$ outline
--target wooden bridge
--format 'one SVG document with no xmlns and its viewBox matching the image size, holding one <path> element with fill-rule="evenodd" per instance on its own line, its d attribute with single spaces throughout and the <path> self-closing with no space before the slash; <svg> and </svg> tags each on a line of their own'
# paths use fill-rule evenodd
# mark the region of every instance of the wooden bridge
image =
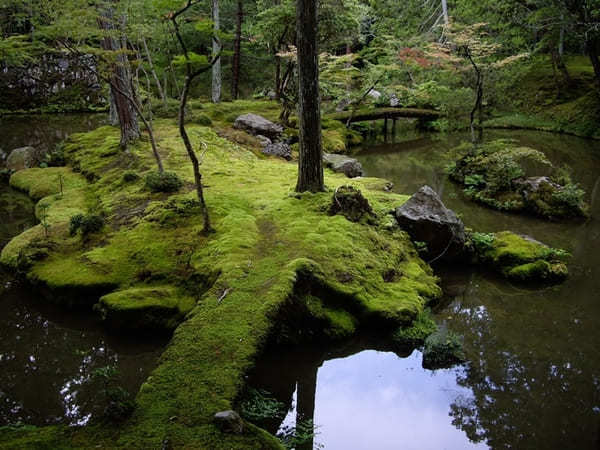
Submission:
<svg viewBox="0 0 600 450">
<path fill-rule="evenodd" d="M 366 108 L 353 111 L 345 111 L 329 114 L 324 116 L 325 119 L 337 120 L 346 123 L 349 121 L 350 123 L 363 121 L 378 120 L 383 119 L 387 120 L 389 119 L 394 120 L 400 118 L 416 118 L 426 120 L 434 120 L 440 117 L 441 113 L 435 110 L 412 108 L 406 108 L 387 107 L 383 108 Z"/>
</svg>

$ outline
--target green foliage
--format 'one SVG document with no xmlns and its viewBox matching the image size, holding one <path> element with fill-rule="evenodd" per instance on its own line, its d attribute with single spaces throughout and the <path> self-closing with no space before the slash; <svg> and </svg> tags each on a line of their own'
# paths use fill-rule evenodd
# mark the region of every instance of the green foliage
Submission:
<svg viewBox="0 0 600 450">
<path fill-rule="evenodd" d="M 417 315 L 417 317 L 409 327 L 402 327 L 397 329 L 392 336 L 393 341 L 397 344 L 403 346 L 415 347 L 423 344 L 428 336 L 436 331 L 438 327 L 433 319 L 430 309 L 425 309 Z"/>
<path fill-rule="evenodd" d="M 146 186 L 153 192 L 162 192 L 166 193 L 175 192 L 179 190 L 183 186 L 183 182 L 175 172 L 152 172 L 146 176 L 145 181 Z"/>
<path fill-rule="evenodd" d="M 136 181 L 140 178 L 138 174 L 134 172 L 128 171 L 123 174 L 123 181 L 127 183 L 131 183 Z"/>
<path fill-rule="evenodd" d="M 313 449 L 320 449 L 324 446 L 314 441 L 315 437 L 318 435 L 317 428 L 311 419 L 298 420 L 295 426 L 286 426 L 279 430 L 277 436 L 281 441 L 286 449 L 294 449 L 301 448 L 312 442 Z"/>
<path fill-rule="evenodd" d="M 98 380 L 103 386 L 102 391 L 105 401 L 104 418 L 114 423 L 122 422 L 130 416 L 135 408 L 135 404 L 131 399 L 128 391 L 117 385 L 117 378 L 119 374 L 115 365 L 109 365 L 95 369 L 91 374 L 92 379 Z"/>
<path fill-rule="evenodd" d="M 104 220 L 101 215 L 91 214 L 86 215 L 82 214 L 77 214 L 72 216 L 69 222 L 69 232 L 72 237 L 80 230 L 82 237 L 87 237 L 89 234 L 99 232 L 104 225 Z"/>
<path fill-rule="evenodd" d="M 249 388 L 242 404 L 240 412 L 243 418 L 253 422 L 259 423 L 267 419 L 282 418 L 285 412 L 285 405 L 272 397 L 272 394 L 267 391 L 260 389 Z"/>
<path fill-rule="evenodd" d="M 493 248 L 493 244 L 496 236 L 492 233 L 488 233 L 474 232 L 469 235 L 471 242 L 472 242 L 477 253 L 484 253 L 489 250 Z"/>
<path fill-rule="evenodd" d="M 462 338 L 453 332 L 449 330 L 446 326 L 442 326 L 435 332 L 429 335 L 425 340 L 423 354 L 423 367 L 430 369 L 434 369 L 447 368 L 459 363 L 464 362 L 465 358 L 463 350 Z"/>
</svg>

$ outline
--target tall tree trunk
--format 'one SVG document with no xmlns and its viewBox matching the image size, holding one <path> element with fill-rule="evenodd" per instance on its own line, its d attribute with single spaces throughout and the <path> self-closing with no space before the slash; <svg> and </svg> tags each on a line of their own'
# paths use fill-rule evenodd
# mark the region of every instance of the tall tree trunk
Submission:
<svg viewBox="0 0 600 450">
<path fill-rule="evenodd" d="M 561 25 L 559 37 L 559 41 L 558 48 L 559 56 L 562 58 L 564 54 L 564 47 L 565 27 L 564 20 L 565 18 L 563 13 L 561 16 Z"/>
<path fill-rule="evenodd" d="M 238 0 L 237 5 L 237 13 L 236 28 L 234 44 L 234 51 L 232 67 L 232 99 L 234 100 L 238 98 L 239 92 L 239 79 L 240 73 L 241 51 L 241 37 L 243 17 L 243 4 L 242 0 Z"/>
<path fill-rule="evenodd" d="M 155 81 L 159 95 L 166 109 L 167 105 L 167 101 L 165 91 L 164 91 L 157 74 L 155 70 L 150 52 L 148 48 L 147 43 L 145 37 L 142 37 L 142 42 L 151 73 Z"/>
<path fill-rule="evenodd" d="M 320 105 L 317 35 L 318 26 L 317 17 L 317 0 L 297 0 L 296 9 L 298 75 L 299 79 L 299 141 L 300 149 L 299 154 L 297 192 L 311 191 L 316 192 L 324 190 Z"/>
<path fill-rule="evenodd" d="M 214 34 L 212 42 L 212 50 L 213 56 L 218 55 L 221 49 L 221 43 L 218 34 L 220 28 L 219 13 L 219 0 L 212 0 L 212 15 L 214 26 Z M 219 57 L 215 64 L 212 67 L 212 103 L 220 103 L 222 82 L 221 73 L 221 62 Z"/>
<path fill-rule="evenodd" d="M 600 37 L 596 37 L 591 39 L 586 42 L 586 49 L 593 67 L 595 75 L 598 88 L 600 88 Z"/>
<path fill-rule="evenodd" d="M 102 49 L 109 51 L 116 52 L 116 61 L 113 66 L 111 77 L 111 92 L 118 118 L 121 133 L 120 146 L 125 148 L 131 143 L 139 139 L 140 134 L 136 111 L 132 104 L 128 101 L 127 96 L 134 97 L 132 90 L 131 77 L 128 59 L 126 54 L 122 50 L 119 40 L 112 36 L 107 35 L 102 40 Z M 103 11 L 102 17 L 99 21 L 100 28 L 106 31 L 112 31 L 117 29 L 114 25 L 113 11 L 110 8 Z"/>
<path fill-rule="evenodd" d="M 441 0 L 444 25 L 449 25 L 449 16 L 448 11 L 447 0 Z"/>
<path fill-rule="evenodd" d="M 281 91 L 281 58 L 275 54 L 274 59 L 275 57 L 275 98 L 276 100 L 280 100 L 282 92 Z"/>
<path fill-rule="evenodd" d="M 119 119 L 113 91 L 112 89 L 109 89 L 109 122 L 111 126 L 118 126 L 119 124 Z"/>
<path fill-rule="evenodd" d="M 482 141 L 483 135 L 482 119 L 483 115 L 483 74 L 481 70 L 477 65 L 472 56 L 470 49 L 467 46 L 464 50 L 467 57 L 474 69 L 476 74 L 476 100 L 473 108 L 470 114 L 470 122 L 471 136 L 473 145 L 476 145 Z M 476 134 L 475 117 L 476 112 L 478 119 L 478 132 Z"/>
</svg>

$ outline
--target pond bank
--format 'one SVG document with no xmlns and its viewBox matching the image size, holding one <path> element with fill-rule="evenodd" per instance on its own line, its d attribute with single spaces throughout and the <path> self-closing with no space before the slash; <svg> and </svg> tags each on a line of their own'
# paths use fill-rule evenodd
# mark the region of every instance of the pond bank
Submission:
<svg viewBox="0 0 600 450">
<path fill-rule="evenodd" d="M 192 172 L 172 121 L 156 121 L 156 132 L 165 165 L 187 182 L 182 191 L 170 196 L 149 193 L 142 178 L 154 167 L 148 144 L 140 143 L 127 156 L 118 150 L 118 131 L 108 127 L 71 138 L 64 150 L 70 165 L 80 172 L 65 168 L 33 169 L 13 175 L 12 184 L 43 198 L 36 211 L 48 222 L 48 237 L 40 224 L 13 240 L 2 252 L 2 262 L 26 272 L 28 278 L 55 293 L 55 301 L 74 289 L 101 294 L 117 289 L 126 297 L 129 291 L 160 289 L 170 294 L 157 300 L 160 306 L 173 302 L 183 307 L 188 318 L 177 328 L 159 366 L 141 387 L 133 416 L 121 426 L 108 428 L 98 425 L 76 429 L 58 427 L 10 431 L 2 436 L 2 446 L 52 444 L 84 446 L 89 438 L 102 445 L 130 447 L 155 447 L 167 442 L 174 447 L 221 448 L 234 446 L 279 447 L 278 441 L 248 424 L 245 435 L 224 435 L 211 423 L 215 412 L 232 408 L 244 382 L 243 377 L 272 331 L 273 325 L 283 321 L 286 309 L 300 307 L 327 329 L 329 337 L 346 337 L 368 323 L 383 324 L 390 329 L 409 322 L 431 300 L 441 295 L 436 278 L 420 259 L 405 233 L 387 230 L 388 212 L 405 201 L 406 197 L 385 191 L 383 180 L 365 178 L 349 182 L 362 190 L 376 213 L 373 225 L 350 222 L 342 216 L 327 215 L 334 188 L 350 181 L 342 175 L 327 173 L 326 180 L 330 193 L 295 195 L 296 166 L 276 159 L 262 160 L 247 150 L 216 136 L 209 127 L 190 126 L 195 138 L 209 146 L 203 166 L 209 207 L 217 233 L 208 237 L 201 234 L 199 214 L 191 184 Z M 85 238 L 69 235 L 69 219 L 77 213 L 86 214 L 91 210 L 104 216 L 105 228 Z M 128 305 L 143 312 L 154 306 L 143 298 Z M 136 181 L 125 181 L 122 175 L 129 170 L 142 176 Z M 298 331 L 286 326 L 279 331 L 283 340 Z M 382 277 L 392 269 L 400 274 L 392 279 Z M 58 176 L 64 180 L 64 195 L 59 194 Z"/>
</svg>

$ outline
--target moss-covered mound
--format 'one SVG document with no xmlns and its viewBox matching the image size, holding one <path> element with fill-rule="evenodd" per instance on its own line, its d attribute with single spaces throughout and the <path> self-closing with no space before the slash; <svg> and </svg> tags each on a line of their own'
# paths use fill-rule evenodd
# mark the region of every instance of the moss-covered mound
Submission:
<svg viewBox="0 0 600 450">
<path fill-rule="evenodd" d="M 0 262 L 22 272 L 59 301 L 87 307 L 99 301 L 97 309 L 114 326 L 134 328 L 172 328 L 179 323 L 158 367 L 140 388 L 132 417 L 120 426 L 98 424 L 79 429 L 59 427 L 14 429 L 0 436 L 0 447 L 48 447 L 201 448 L 273 448 L 279 445 L 273 437 L 249 424 L 242 435 L 223 434 L 212 422 L 215 412 L 234 408 L 248 369 L 273 333 L 297 330 L 303 321 L 293 321 L 295 312 L 302 310 L 321 323 L 329 338 L 347 336 L 366 323 L 393 327 L 411 322 L 430 300 L 441 294 L 430 268 L 419 258 L 407 235 L 390 226 L 389 212 L 408 198 L 385 191 L 383 180 L 364 178 L 349 181 L 344 175 L 325 173 L 329 192 L 299 195 L 293 192 L 297 174 L 296 164 L 260 157 L 200 125 L 190 125 L 189 130 L 195 148 L 206 148 L 202 168 L 206 198 L 216 234 L 202 234 L 201 212 L 195 197 L 192 169 L 172 119 L 155 121 L 158 146 L 166 168 L 183 180 L 183 186 L 173 193 L 153 192 L 144 184 L 145 176 L 155 170 L 149 143 L 142 141 L 125 152 L 118 150 L 118 130 L 108 127 L 72 137 L 65 147 L 68 168 L 26 170 L 11 177 L 11 184 L 40 198 L 38 214 L 45 222 L 16 237 L 1 251 Z M 333 193 L 338 186 L 349 184 L 360 191 L 373 209 L 370 223 L 351 222 L 342 215 L 328 215 Z M 93 214 L 103 218 L 104 226 L 86 235 L 69 233 L 71 216 Z M 124 180 L 124 172 L 140 175 Z M 56 177 L 63 176 L 63 193 Z M 287 327 L 275 326 L 286 321 Z"/>
<path fill-rule="evenodd" d="M 478 261 L 490 266 L 505 276 L 516 281 L 541 282 L 560 282 L 568 276 L 568 270 L 564 262 L 568 255 L 565 251 L 549 247 L 531 238 L 506 231 L 492 234 L 478 233 L 472 233 L 470 237 L 475 254 Z"/>
<path fill-rule="evenodd" d="M 469 152 L 448 169 L 451 179 L 463 185 L 465 194 L 474 200 L 499 210 L 528 212 L 549 219 L 587 216 L 587 205 L 583 202 L 584 191 L 571 181 L 566 171 L 555 169 L 542 152 L 526 147 L 518 147 L 510 140 L 496 140 L 485 144 L 475 149 L 470 148 L 470 144 L 464 144 L 459 150 Z"/>
</svg>

